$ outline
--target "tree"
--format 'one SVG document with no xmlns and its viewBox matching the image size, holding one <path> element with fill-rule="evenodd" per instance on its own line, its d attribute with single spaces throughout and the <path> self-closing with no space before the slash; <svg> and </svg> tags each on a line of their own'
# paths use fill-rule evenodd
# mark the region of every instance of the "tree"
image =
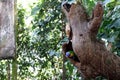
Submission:
<svg viewBox="0 0 120 80">
<path fill-rule="evenodd" d="M 17 27 L 16 26 L 17 32 L 16 34 L 17 38 L 17 43 L 16 41 L 17 47 L 16 45 L 17 51 L 17 63 L 15 61 L 11 60 L 8 61 L 4 60 L 0 61 L 0 80 L 7 80 L 10 75 L 10 78 L 13 71 L 10 70 L 14 70 L 14 66 L 17 64 L 17 80 L 24 80 L 28 79 L 33 80 L 53 80 L 55 79 L 60 80 L 62 79 L 63 71 L 62 72 L 63 65 L 64 63 L 64 68 L 66 68 L 66 72 L 65 70 L 64 74 L 66 74 L 65 79 L 70 80 L 81 80 L 81 74 L 78 74 L 77 68 L 72 65 L 71 64 L 69 60 L 68 61 L 67 59 L 65 63 L 62 62 L 63 58 L 61 52 L 61 46 L 64 42 L 68 42 L 68 40 L 65 34 L 63 29 L 64 29 L 66 19 L 62 13 L 61 8 L 61 1 L 59 0 L 25 0 L 27 1 L 21 0 L 17 0 L 17 19 L 16 21 Z M 102 0 L 105 5 L 104 6 L 104 11 L 102 23 L 97 35 L 97 39 L 103 38 L 106 42 L 106 44 L 112 45 L 111 51 L 118 55 L 120 55 L 119 43 L 120 41 L 120 26 L 119 24 L 120 20 L 119 16 L 120 17 L 119 13 L 120 13 L 119 1 L 113 0 Z M 92 12 L 92 9 L 95 4 L 98 0 L 82 0 L 84 6 L 89 14 L 89 16 Z M 102 80 L 101 76 L 99 79 L 98 78 L 95 80 Z M 61 35 L 63 35 L 63 38 L 61 38 Z M 73 0 L 69 0 L 67 1 L 71 1 Z M 18 3 L 20 1 L 22 3 Z M 0 0 L 3 1 L 5 0 Z"/>
<path fill-rule="evenodd" d="M 63 10 L 66 15 L 70 25 L 72 33 L 72 43 L 71 47 L 72 47 L 80 62 L 78 62 L 73 59 L 69 58 L 72 63 L 81 71 L 81 73 L 85 79 L 86 80 L 88 80 L 92 78 L 96 78 L 98 76 L 103 76 L 111 80 L 116 79 L 114 80 L 119 80 L 120 72 L 120 58 L 114 54 L 113 54 L 105 48 L 104 43 L 101 41 L 96 39 L 96 36 L 102 20 L 103 13 L 103 9 L 101 4 L 99 2 L 96 6 L 93 12 L 93 15 L 91 19 L 88 16 L 84 8 L 81 3 L 73 4 L 71 4 L 67 2 L 66 1 L 63 5 Z M 65 43 L 63 46 L 63 50 L 65 54 L 68 51 L 73 50 L 71 49 L 69 49 L 70 45 L 70 43 Z"/>
</svg>

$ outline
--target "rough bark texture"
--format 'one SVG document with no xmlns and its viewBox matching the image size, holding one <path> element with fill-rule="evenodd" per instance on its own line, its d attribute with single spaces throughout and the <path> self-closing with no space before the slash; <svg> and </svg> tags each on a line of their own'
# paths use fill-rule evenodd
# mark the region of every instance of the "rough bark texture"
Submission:
<svg viewBox="0 0 120 80">
<path fill-rule="evenodd" d="M 92 18 L 91 19 L 88 17 L 86 12 L 83 6 L 79 3 L 75 4 L 71 4 L 65 3 L 62 6 L 62 8 L 67 18 L 71 28 L 72 34 L 71 42 L 63 44 L 62 49 L 63 47 L 63 52 L 65 53 L 70 50 L 73 50 L 77 56 L 79 58 L 80 62 L 76 62 L 75 60 L 69 58 L 71 62 L 72 63 L 79 69 L 85 80 L 90 80 L 91 78 L 95 79 L 95 77 L 99 76 L 103 76 L 110 80 L 120 80 L 120 57 L 108 51 L 104 45 L 104 42 L 100 41 L 97 40 L 96 37 L 98 30 L 102 20 L 103 13 L 103 9 L 101 4 L 99 3 L 98 2 L 94 9 Z"/>
<path fill-rule="evenodd" d="M 14 23 L 15 25 L 14 20 L 14 14 L 15 16 L 14 11 L 14 4 L 15 6 L 14 0 L 0 0 L 0 59 L 11 58 L 13 58 L 15 54 L 15 43 L 14 28 Z"/>
</svg>

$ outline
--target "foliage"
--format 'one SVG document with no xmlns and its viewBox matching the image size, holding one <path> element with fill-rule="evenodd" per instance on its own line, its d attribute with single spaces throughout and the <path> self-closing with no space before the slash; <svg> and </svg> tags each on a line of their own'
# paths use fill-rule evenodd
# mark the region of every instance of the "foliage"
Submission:
<svg viewBox="0 0 120 80">
<path fill-rule="evenodd" d="M 0 80 L 7 80 L 7 61 L 3 61 L 3 59 L 0 63 Z"/>
<path fill-rule="evenodd" d="M 119 16 L 120 10 L 120 2 L 116 0 L 114 0 L 105 5 L 105 9 L 103 21 L 101 27 L 99 31 L 98 37 L 100 37 L 106 39 L 108 44 L 111 43 L 112 45 L 111 44 L 112 49 L 111 49 L 114 53 L 115 51 L 117 55 L 120 55 L 120 22 L 119 24 L 120 20 L 120 14 Z"/>
<path fill-rule="evenodd" d="M 33 4 L 36 6 L 31 6 L 31 12 L 30 14 L 24 9 L 20 6 L 18 6 L 18 29 L 17 44 L 18 48 L 17 49 L 18 54 L 19 72 L 19 77 L 22 80 L 26 78 L 33 79 L 40 79 L 38 80 L 47 79 L 55 79 L 53 78 L 60 79 L 57 77 L 61 76 L 61 73 L 60 73 L 62 66 L 60 66 L 62 60 L 61 59 L 60 52 L 61 54 L 59 43 L 61 39 L 61 28 L 62 24 L 60 10 L 60 3 L 59 1 L 55 1 L 45 0 L 41 1 L 41 0 L 36 3 Z M 25 23 L 26 18 L 29 18 L 27 19 L 28 21 L 31 17 L 33 19 L 28 23 L 30 24 Z M 45 5 L 49 4 L 48 5 L 48 6 Z"/>
</svg>

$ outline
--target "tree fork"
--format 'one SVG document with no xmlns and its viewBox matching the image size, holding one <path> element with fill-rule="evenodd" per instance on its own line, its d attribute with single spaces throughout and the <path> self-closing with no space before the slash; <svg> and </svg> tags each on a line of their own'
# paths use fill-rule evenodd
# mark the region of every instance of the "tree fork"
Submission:
<svg viewBox="0 0 120 80">
<path fill-rule="evenodd" d="M 64 53 L 65 53 L 70 50 L 72 46 L 73 50 L 77 56 L 80 61 L 81 62 L 76 62 L 75 60 L 71 59 L 69 59 L 71 62 L 73 64 L 79 69 L 85 80 L 88 80 L 92 78 L 94 79 L 98 76 L 103 76 L 109 79 L 110 80 L 120 80 L 119 75 L 120 77 L 120 57 L 119 57 L 116 55 L 107 50 L 105 46 L 103 41 L 100 41 L 96 39 L 96 35 L 100 26 L 102 20 L 103 12 L 103 8 L 101 3 L 99 1 L 97 4 L 94 9 L 92 18 L 90 19 L 86 12 L 84 8 L 81 3 L 74 4 L 70 4 L 66 2 L 65 1 L 62 5 L 63 12 L 64 12 L 70 25 L 72 33 L 72 44 L 68 43 L 63 44 L 62 48 Z"/>
</svg>

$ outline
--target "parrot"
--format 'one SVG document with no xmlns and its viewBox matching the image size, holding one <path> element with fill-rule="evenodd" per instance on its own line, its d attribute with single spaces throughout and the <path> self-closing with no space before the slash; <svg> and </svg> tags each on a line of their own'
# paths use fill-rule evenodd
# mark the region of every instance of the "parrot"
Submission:
<svg viewBox="0 0 120 80">
<path fill-rule="evenodd" d="M 73 51 L 70 51 L 66 52 L 65 56 L 74 60 L 78 62 L 80 62 L 78 58 Z"/>
</svg>

